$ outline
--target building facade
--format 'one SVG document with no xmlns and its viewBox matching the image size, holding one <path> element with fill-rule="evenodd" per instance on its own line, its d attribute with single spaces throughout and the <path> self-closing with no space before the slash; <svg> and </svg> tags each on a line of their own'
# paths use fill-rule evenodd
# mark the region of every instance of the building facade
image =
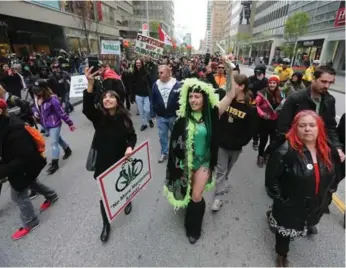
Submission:
<svg viewBox="0 0 346 268">
<path fill-rule="evenodd" d="M 1 34 L 0 47 L 19 54 L 29 54 L 35 51 L 38 52 L 43 50 L 48 54 L 52 54 L 62 48 L 68 50 L 77 50 L 95 53 L 99 53 L 99 45 L 101 39 L 116 40 L 120 39 L 121 22 L 117 20 L 120 13 L 125 17 L 133 16 L 132 1 L 24 1 L 0 1 L 0 30 Z"/>
<path fill-rule="evenodd" d="M 205 52 L 212 52 L 213 47 L 212 40 L 212 33 L 211 29 L 212 25 L 212 12 L 213 2 L 212 0 L 208 0 L 207 7 L 207 12 L 206 25 L 206 29 L 205 46 Z"/>
<path fill-rule="evenodd" d="M 310 16 L 310 20 L 306 34 L 298 39 L 297 46 L 297 52 L 295 56 L 295 64 L 301 65 L 305 58 L 311 61 L 316 59 L 320 60 L 322 64 L 329 62 L 332 62 L 334 67 L 337 71 L 345 73 L 345 11 L 345 1 L 302 1 L 292 2 L 289 7 L 288 15 L 294 14 L 296 12 L 300 11 L 307 12 Z"/>
<path fill-rule="evenodd" d="M 147 14 L 149 18 L 149 22 L 156 22 L 161 23 L 163 30 L 171 37 L 173 37 L 174 31 L 174 0 L 160 1 L 150 1 L 132 1 L 133 7 L 133 16 L 131 19 L 136 25 L 141 27 L 141 23 L 147 22 Z M 158 29 L 149 29 L 151 33 L 156 33 Z M 148 12 L 146 11 L 148 7 Z"/>
<path fill-rule="evenodd" d="M 213 48 L 214 51 L 218 51 L 220 49 L 215 45 L 224 39 L 224 23 L 227 17 L 227 10 L 228 2 L 226 1 L 214 1 L 212 2 L 211 21 L 211 36 Z"/>
<path fill-rule="evenodd" d="M 253 35 L 253 44 L 251 54 L 254 57 L 258 56 L 262 56 L 267 64 L 271 63 L 274 57 L 279 55 L 281 50 L 279 49 L 285 44 L 284 35 L 284 25 L 288 16 L 289 5 L 292 1 L 285 0 L 281 1 L 270 1 L 256 1 L 256 12 L 254 18 L 252 33 Z"/>
</svg>

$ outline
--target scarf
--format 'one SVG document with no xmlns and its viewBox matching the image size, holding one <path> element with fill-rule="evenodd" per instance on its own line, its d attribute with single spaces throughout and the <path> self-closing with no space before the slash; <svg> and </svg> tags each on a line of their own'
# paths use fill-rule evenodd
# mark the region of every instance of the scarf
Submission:
<svg viewBox="0 0 346 268">
<path fill-rule="evenodd" d="M 210 142 L 209 151 L 210 158 L 209 161 L 210 177 L 204 190 L 209 191 L 213 189 L 215 185 L 215 181 L 211 175 L 217 163 L 218 141 L 217 142 L 218 128 L 218 97 L 214 92 L 213 87 L 195 78 L 185 80 L 180 92 L 178 117 L 175 123 L 171 134 L 164 190 L 164 193 L 170 203 L 175 209 L 186 208 L 191 198 L 191 177 L 193 176 L 194 144 L 194 138 L 196 131 L 196 121 L 199 120 L 195 113 L 188 114 L 188 106 L 189 90 L 199 87 L 208 98 L 208 106 L 204 108 L 203 114 L 203 119 L 206 124 L 208 133 L 207 138 Z"/>
</svg>

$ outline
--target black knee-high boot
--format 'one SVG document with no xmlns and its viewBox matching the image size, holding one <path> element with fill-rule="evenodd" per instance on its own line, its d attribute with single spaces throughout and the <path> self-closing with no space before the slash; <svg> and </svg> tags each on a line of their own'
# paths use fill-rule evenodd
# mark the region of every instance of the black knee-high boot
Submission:
<svg viewBox="0 0 346 268">
<path fill-rule="evenodd" d="M 106 213 L 102 200 L 100 200 L 100 207 L 103 223 L 103 227 L 102 232 L 100 236 L 100 238 L 102 242 L 106 242 L 108 240 L 110 232 L 110 226 Z"/>
<path fill-rule="evenodd" d="M 190 243 L 192 244 L 196 243 L 199 238 L 200 238 L 202 227 L 202 223 L 205 211 L 205 200 L 202 198 L 203 199 L 199 202 L 195 202 L 191 200 L 187 208 L 185 218 L 185 222 L 186 234 L 188 238 Z"/>
</svg>

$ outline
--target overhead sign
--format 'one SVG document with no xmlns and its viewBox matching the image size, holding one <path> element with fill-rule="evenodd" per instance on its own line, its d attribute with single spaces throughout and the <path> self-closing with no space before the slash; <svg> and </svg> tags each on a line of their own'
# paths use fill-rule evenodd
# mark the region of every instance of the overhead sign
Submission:
<svg viewBox="0 0 346 268">
<path fill-rule="evenodd" d="M 121 55 L 121 50 L 120 41 L 112 40 L 101 40 L 101 54 Z"/>
<path fill-rule="evenodd" d="M 70 89 L 70 98 L 83 97 L 83 91 L 87 88 L 88 84 L 88 83 L 87 79 L 85 75 L 78 75 L 76 76 L 71 76 Z"/>
<path fill-rule="evenodd" d="M 149 34 L 148 29 L 149 31 L 149 27 L 147 23 L 143 23 L 142 26 L 142 34 L 146 36 L 150 35 Z"/>
<path fill-rule="evenodd" d="M 129 159 L 123 158 L 108 169 L 97 178 L 97 180 L 101 193 L 102 200 L 104 205 L 109 222 L 112 222 L 115 218 L 131 201 L 138 193 L 152 178 L 149 151 L 149 144 L 147 140 L 135 149 L 133 154 Z"/>
<path fill-rule="evenodd" d="M 137 55 L 138 54 L 145 55 L 147 55 L 154 59 L 158 60 L 163 54 L 164 43 L 161 41 L 138 33 L 136 41 L 136 46 L 135 46 Z"/>
</svg>

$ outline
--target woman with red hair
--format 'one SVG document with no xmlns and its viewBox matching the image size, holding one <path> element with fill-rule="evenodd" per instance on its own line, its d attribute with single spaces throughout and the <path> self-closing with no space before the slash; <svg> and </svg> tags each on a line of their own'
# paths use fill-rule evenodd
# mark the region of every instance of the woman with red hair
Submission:
<svg viewBox="0 0 346 268">
<path fill-rule="evenodd" d="M 317 234 L 317 228 L 315 227 L 319 222 L 329 203 L 331 193 L 335 191 L 340 178 L 340 158 L 336 149 L 328 143 L 323 120 L 313 111 L 309 110 L 305 110 L 298 113 L 295 117 L 291 128 L 286 135 L 287 141 L 270 156 L 265 173 L 265 181 L 267 192 L 273 199 L 273 205 L 272 210 L 267 212 L 270 227 L 273 232 L 275 230 L 276 237 L 277 267 L 288 267 L 287 256 L 290 240 L 296 237 L 303 237 L 309 234 Z"/>
</svg>

